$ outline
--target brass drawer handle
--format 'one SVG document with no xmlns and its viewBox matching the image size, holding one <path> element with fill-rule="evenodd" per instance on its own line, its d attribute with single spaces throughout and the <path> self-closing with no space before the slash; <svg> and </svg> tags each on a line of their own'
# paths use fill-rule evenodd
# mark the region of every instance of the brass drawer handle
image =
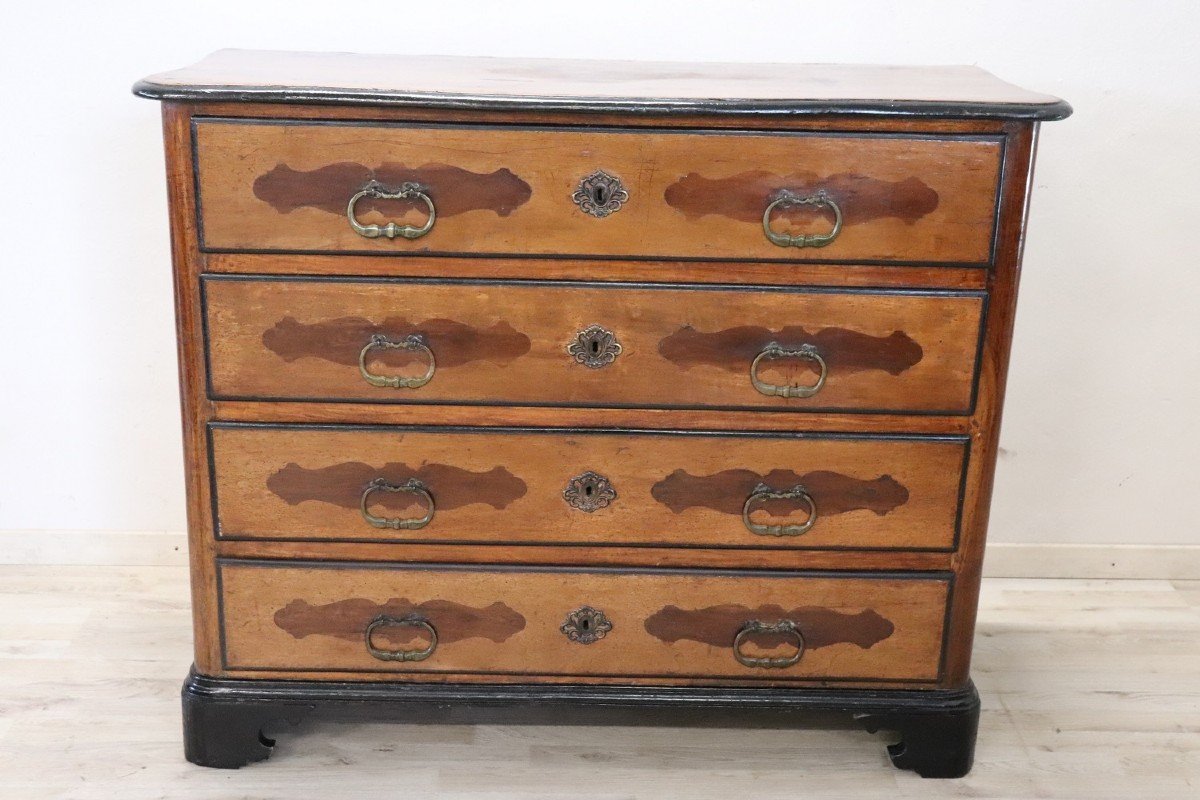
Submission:
<svg viewBox="0 0 1200 800">
<path fill-rule="evenodd" d="M 419 238 L 429 233 L 436 221 L 436 211 L 433 201 L 420 185 L 415 183 L 403 183 L 397 191 L 389 191 L 381 184 L 372 180 L 361 190 L 351 197 L 348 203 L 346 214 L 352 229 L 361 236 L 372 239 L 382 237 L 393 239 L 398 236 L 410 240 Z M 366 197 L 385 200 L 401 200 L 405 199 L 420 200 L 425 204 L 428 214 L 425 223 L 419 227 L 407 225 L 397 225 L 394 221 L 382 226 L 374 224 L 364 225 L 357 220 L 355 210 L 357 202 Z"/>
<path fill-rule="evenodd" d="M 382 334 L 374 334 L 360 352 L 358 362 L 361 376 L 372 386 L 387 388 L 405 388 L 414 389 L 426 385 L 432 378 L 436 370 L 436 360 L 433 352 L 419 334 L 410 335 L 399 341 L 392 341 Z M 423 375 L 416 377 L 386 376 L 376 375 L 367 370 L 366 362 L 369 352 L 375 348 L 386 349 L 412 350 L 424 353 L 428 363 L 426 371 Z"/>
<path fill-rule="evenodd" d="M 767 396 L 776 396 L 786 398 L 806 398 L 815 395 L 824 386 L 828 372 L 827 364 L 814 345 L 807 344 L 795 349 L 785 348 L 775 342 L 771 342 L 753 360 L 750 367 L 751 383 L 758 392 Z M 764 361 L 771 361 L 785 358 L 795 358 L 813 361 L 819 366 L 819 376 L 816 382 L 808 386 L 794 385 L 781 386 L 765 382 L 758 377 L 759 365 Z"/>
<path fill-rule="evenodd" d="M 742 517 L 745 526 L 752 534 L 778 537 L 803 535 L 813 527 L 817 519 L 817 511 L 814 499 L 802 485 L 797 485 L 786 491 L 775 491 L 765 484 L 760 483 L 752 491 L 744 503 Z M 786 525 L 765 525 L 753 522 L 750 517 L 754 506 L 768 500 L 799 500 L 807 507 L 808 517 L 803 523 Z"/>
<path fill-rule="evenodd" d="M 361 515 L 372 527 L 399 530 L 416 530 L 425 527 L 433 519 L 435 512 L 434 498 L 422 482 L 413 477 L 403 484 L 391 484 L 383 478 L 376 478 L 369 483 L 362 493 L 360 504 Z M 368 510 L 370 496 L 377 491 L 384 491 L 392 493 L 407 493 L 416 495 L 423 500 L 427 510 L 424 516 L 419 518 L 386 518 L 373 515 Z"/>
<path fill-rule="evenodd" d="M 779 247 L 823 247 L 832 243 L 841 232 L 843 221 L 842 211 L 836 202 L 823 189 L 810 196 L 801 196 L 790 191 L 783 191 L 778 198 L 769 204 L 764 211 L 762 222 L 764 232 L 768 240 Z M 780 207 L 793 207 L 806 205 L 829 208 L 834 212 L 835 218 L 834 227 L 826 234 L 786 234 L 773 230 L 770 223 L 770 216 L 773 210 Z"/>
<path fill-rule="evenodd" d="M 733 649 L 734 658 L 745 667 L 776 669 L 789 667 L 799 662 L 804 654 L 805 641 L 795 622 L 786 619 L 776 623 L 767 623 L 757 620 L 750 620 L 738 632 L 734 640 Z M 745 655 L 740 649 L 746 637 L 754 634 L 779 634 L 788 635 L 795 640 L 797 650 L 792 656 L 778 657 L 753 657 Z"/>
<path fill-rule="evenodd" d="M 430 657 L 438 646 L 438 636 L 436 630 L 429 621 L 417 616 L 397 617 L 386 615 L 380 615 L 372 620 L 366 627 L 364 636 L 367 650 L 374 658 L 385 661 L 413 662 L 422 661 Z M 389 650 L 378 648 L 373 644 L 372 638 L 375 631 L 385 626 L 418 628 L 426 632 L 430 640 L 429 644 L 422 650 Z"/>
</svg>

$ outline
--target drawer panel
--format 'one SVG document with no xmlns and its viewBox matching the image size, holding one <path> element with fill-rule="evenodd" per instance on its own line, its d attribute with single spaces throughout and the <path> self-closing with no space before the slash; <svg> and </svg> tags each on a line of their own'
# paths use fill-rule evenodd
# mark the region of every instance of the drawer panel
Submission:
<svg viewBox="0 0 1200 800">
<path fill-rule="evenodd" d="M 266 426 L 229 423 L 211 426 L 218 535 L 229 538 L 488 544 L 643 545 L 701 548 L 791 548 L 952 549 L 955 545 L 962 482 L 967 458 L 967 438 L 685 433 L 667 434 L 583 431 Z M 406 520 L 400 528 L 386 527 L 382 520 Z"/>
<path fill-rule="evenodd" d="M 203 246 L 208 250 L 409 254 L 474 254 L 950 263 L 980 265 L 990 262 L 1002 148 L 999 137 L 767 133 L 659 132 L 581 129 L 536 129 L 201 119 L 194 124 Z M 388 193 L 415 182 L 437 213 L 431 228 L 419 238 L 366 238 L 350 225 L 348 202 L 373 181 Z M 837 237 L 823 247 L 779 246 L 768 239 L 762 221 L 768 206 L 788 192 L 802 199 L 824 191 L 843 218 Z M 424 198 L 414 195 L 408 199 L 360 198 L 353 213 L 359 225 L 424 225 L 429 215 Z M 768 223 L 779 233 L 829 234 L 836 220 L 833 205 L 784 204 L 773 209 Z M 602 208 L 620 207 L 601 218 L 585 211 L 576 199 L 592 198 Z M 604 179 L 582 182 L 598 170 L 621 182 L 607 190 Z"/>
<path fill-rule="evenodd" d="M 532 568 L 374 566 L 314 563 L 225 561 L 219 565 L 224 656 L 226 669 L 369 672 L 414 674 L 603 676 L 787 680 L 933 681 L 938 679 L 949 576 L 938 574 L 843 576 L 815 573 L 614 572 Z M 429 653 L 423 660 L 388 660 L 402 653 Z M 750 659 L 779 658 L 780 666 L 767 667 Z M 755 630 L 754 621 L 772 630 Z"/>
<path fill-rule="evenodd" d="M 882 411 L 970 414 L 986 296 L 977 292 L 699 288 L 580 284 L 510 284 L 392 280 L 280 279 L 207 276 L 204 281 L 211 396 L 218 399 L 324 400 L 399 403 L 552 405 L 564 406 Z M 376 385 L 389 378 L 404 378 L 419 386 Z"/>
</svg>

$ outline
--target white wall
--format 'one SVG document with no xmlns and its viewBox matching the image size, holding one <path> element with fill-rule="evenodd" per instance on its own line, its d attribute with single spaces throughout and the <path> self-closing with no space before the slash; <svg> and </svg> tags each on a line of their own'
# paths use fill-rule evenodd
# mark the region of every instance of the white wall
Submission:
<svg viewBox="0 0 1200 800">
<path fill-rule="evenodd" d="M 1200 5 L 1188 2 L 878 2 L 580 2 L 418 3 L 278 2 L 80 2 L 6 4 L 0 36 L 3 87 L 0 155 L 0 529 L 181 529 L 184 521 L 164 184 L 157 106 L 129 95 L 129 84 L 144 74 L 184 65 L 219 47 L 574 57 L 978 64 L 1013 82 L 1068 98 L 1076 116 L 1043 127 L 992 532 L 994 542 L 1196 543 L 1200 508 L 1198 396 L 1200 392 L 1200 261 L 1195 254 L 1200 214 L 1200 63 Z"/>
</svg>

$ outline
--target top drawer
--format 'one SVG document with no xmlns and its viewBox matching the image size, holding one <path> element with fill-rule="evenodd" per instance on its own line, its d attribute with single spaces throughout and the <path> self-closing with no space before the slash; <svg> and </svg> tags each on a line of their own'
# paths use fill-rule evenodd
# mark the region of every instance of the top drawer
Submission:
<svg viewBox="0 0 1200 800">
<path fill-rule="evenodd" d="M 206 250 L 394 254 L 587 256 L 692 259 L 987 264 L 991 256 L 1003 140 L 993 136 L 917 136 L 869 134 L 743 133 L 431 126 L 206 119 L 194 123 L 202 245 Z M 414 184 L 404 199 L 380 197 Z"/>
</svg>

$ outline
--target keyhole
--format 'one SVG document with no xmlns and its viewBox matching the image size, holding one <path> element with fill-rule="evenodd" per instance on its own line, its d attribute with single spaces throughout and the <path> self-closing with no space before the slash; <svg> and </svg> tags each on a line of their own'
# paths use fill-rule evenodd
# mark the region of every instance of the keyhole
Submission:
<svg viewBox="0 0 1200 800">
<path fill-rule="evenodd" d="M 596 186 L 593 191 L 593 199 L 596 205 L 601 206 L 605 205 L 607 202 L 607 189 L 603 186 Z"/>
<path fill-rule="evenodd" d="M 600 351 L 600 343 L 597 339 L 590 342 L 590 349 L 593 354 L 598 354 Z"/>
<path fill-rule="evenodd" d="M 590 627 L 590 620 L 584 617 L 580 622 L 580 628 L 586 632 Z"/>
<path fill-rule="evenodd" d="M 589 484 L 584 487 L 584 491 L 585 495 L 589 497 L 594 494 L 594 485 Z"/>
</svg>

